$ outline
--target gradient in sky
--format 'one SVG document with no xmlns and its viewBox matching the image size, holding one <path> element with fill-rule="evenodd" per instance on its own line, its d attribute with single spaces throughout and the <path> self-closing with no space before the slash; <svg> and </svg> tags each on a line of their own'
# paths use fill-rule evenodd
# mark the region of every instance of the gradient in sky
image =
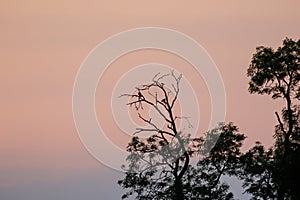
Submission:
<svg viewBox="0 0 300 200">
<path fill-rule="evenodd" d="M 1 64 L 0 83 L 1 98 L 0 131 L 1 135 L 0 146 L 0 199 L 6 200 L 19 199 L 30 200 L 47 199 L 119 199 L 122 192 L 116 181 L 124 175 L 106 167 L 97 161 L 85 150 L 78 137 L 72 117 L 72 90 L 77 71 L 86 56 L 97 44 L 114 34 L 133 28 L 151 26 L 162 27 L 177 30 L 190 36 L 206 49 L 218 67 L 223 78 L 227 95 L 227 110 L 226 121 L 233 121 L 248 137 L 245 149 L 253 145 L 254 141 L 258 140 L 267 145 L 272 144 L 273 128 L 276 122 L 274 111 L 281 111 L 282 102 L 273 100 L 266 96 L 250 95 L 247 91 L 247 83 L 246 70 L 256 46 L 263 45 L 275 47 L 279 46 L 285 37 L 300 38 L 300 14 L 298 10 L 300 4 L 297 0 L 281 1 L 192 1 L 186 2 L 162 1 L 55 1 L 42 1 L 26 0 L 24 1 L 2 1 L 0 8 L 0 48 Z M 183 67 L 186 63 L 167 53 L 152 51 L 145 52 L 141 51 L 129 54 L 117 60 L 110 67 L 121 75 L 120 66 L 134 67 L 145 62 L 162 62 L 171 66 Z M 100 120 L 103 103 L 97 89 L 96 98 L 97 115 Z M 104 76 L 99 83 L 98 89 L 103 88 L 110 91 Z M 121 147 L 125 142 L 114 140 Z M 203 99 L 203 106 L 207 105 L 208 99 Z M 115 126 L 110 126 L 114 130 Z"/>
</svg>

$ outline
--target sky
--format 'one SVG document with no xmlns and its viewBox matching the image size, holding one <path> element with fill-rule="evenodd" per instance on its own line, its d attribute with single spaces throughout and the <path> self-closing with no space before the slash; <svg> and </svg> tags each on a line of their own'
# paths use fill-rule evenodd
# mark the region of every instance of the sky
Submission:
<svg viewBox="0 0 300 200">
<path fill-rule="evenodd" d="M 300 39 L 300 14 L 298 10 L 300 2 L 295 0 L 279 1 L 167 1 L 66 1 L 38 1 L 34 0 L 14 1 L 2 0 L 0 8 L 0 89 L 1 93 L 0 112 L 0 199 L 6 200 L 71 199 L 120 199 L 123 190 L 115 183 L 123 174 L 106 166 L 94 158 L 86 149 L 80 140 L 74 123 L 72 109 L 72 92 L 77 73 L 83 61 L 96 45 L 113 35 L 130 29 L 142 27 L 159 27 L 171 29 L 184 33 L 202 45 L 217 65 L 224 83 L 227 98 L 226 105 L 226 122 L 233 121 L 247 137 L 244 149 L 250 148 L 257 139 L 267 146 L 271 146 L 273 132 L 276 122 L 274 111 L 280 111 L 283 106 L 282 102 L 272 100 L 269 96 L 250 95 L 247 90 L 247 82 L 246 71 L 256 47 L 262 45 L 277 48 L 285 37 Z M 98 119 L 107 129 L 112 130 L 113 134 L 107 136 L 118 146 L 123 149 L 129 139 L 128 135 L 122 134 L 112 120 L 108 104 L 112 89 L 120 77 L 137 65 L 152 62 L 167 64 L 183 71 L 190 65 L 176 56 L 163 52 L 145 50 L 124 55 L 113 63 L 99 82 L 95 97 L 96 101 L 95 105 Z M 196 90 L 196 97 L 206 96 L 199 103 L 203 110 L 203 125 L 200 130 L 205 130 L 209 117 L 205 109 L 210 107 L 203 80 L 199 79 L 199 85 L 193 79 L 192 74 L 187 71 L 182 74 L 189 79 Z"/>
</svg>

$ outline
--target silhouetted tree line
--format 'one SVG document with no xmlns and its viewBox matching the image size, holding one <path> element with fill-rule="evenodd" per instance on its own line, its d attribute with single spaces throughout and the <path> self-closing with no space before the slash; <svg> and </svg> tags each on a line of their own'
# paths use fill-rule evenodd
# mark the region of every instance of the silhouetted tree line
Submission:
<svg viewBox="0 0 300 200">
<path fill-rule="evenodd" d="M 250 194 L 253 200 L 267 200 L 271 199 L 282 200 L 300 200 L 300 111 L 300 40 L 296 41 L 286 38 L 282 46 L 275 50 L 268 47 L 257 47 L 246 74 L 250 78 L 248 91 L 252 94 L 270 95 L 274 99 L 282 99 L 285 105 L 280 112 L 275 112 L 277 122 L 274 133 L 274 143 L 268 150 L 260 142 L 256 142 L 255 146 L 243 153 L 241 148 L 246 136 L 238 131 L 238 127 L 231 123 L 220 123 L 216 128 L 205 133 L 203 137 L 193 138 L 188 133 L 191 125 L 188 118 L 183 116 L 176 116 L 174 110 L 178 98 L 181 75 L 177 76 L 174 72 L 167 74 L 157 74 L 150 83 L 137 87 L 135 93 L 122 95 L 129 97 L 129 106 L 134 106 L 137 111 L 139 118 L 148 126 L 141 128 L 137 128 L 135 135 L 127 146 L 127 150 L 130 154 L 127 159 L 128 164 L 123 166 L 126 171 L 124 179 L 118 181 L 119 185 L 128 191 L 121 198 L 125 199 L 132 195 L 137 199 L 144 200 L 168 200 L 172 199 L 176 200 L 217 199 L 224 200 L 235 199 L 228 184 L 221 177 L 226 176 L 232 176 L 242 180 L 244 192 Z M 142 114 L 145 105 L 155 110 L 165 122 L 164 127 L 159 127 L 156 121 Z M 169 76 L 173 81 L 170 87 L 166 85 L 165 81 Z M 150 136 L 141 138 L 137 135 L 149 131 Z M 183 123 L 183 128 L 179 129 L 179 122 Z"/>
</svg>

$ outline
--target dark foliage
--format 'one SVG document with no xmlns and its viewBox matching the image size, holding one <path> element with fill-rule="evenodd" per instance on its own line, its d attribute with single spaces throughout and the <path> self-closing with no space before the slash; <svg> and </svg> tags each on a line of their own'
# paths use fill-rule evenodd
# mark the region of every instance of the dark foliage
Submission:
<svg viewBox="0 0 300 200">
<path fill-rule="evenodd" d="M 127 150 L 130 154 L 127 159 L 128 164 L 123 166 L 126 171 L 125 178 L 117 183 L 128 191 L 122 196 L 122 200 L 132 195 L 139 199 L 149 200 L 153 199 L 196 200 L 200 199 L 209 200 L 215 199 L 226 200 L 235 199 L 228 184 L 222 180 L 222 176 L 233 176 L 239 178 L 243 183 L 244 192 L 250 194 L 253 200 L 300 200 L 299 182 L 300 178 L 300 64 L 300 40 L 296 41 L 287 38 L 283 41 L 283 45 L 275 50 L 268 47 L 259 46 L 253 56 L 246 75 L 250 78 L 249 87 L 249 92 L 253 94 L 269 95 L 274 99 L 282 99 L 285 104 L 280 113 L 274 112 L 278 123 L 275 127 L 274 136 L 274 144 L 267 150 L 260 142 L 256 142 L 255 146 L 244 153 L 240 150 L 246 137 L 238 131 L 237 127 L 232 123 L 220 123 L 218 127 L 205 133 L 203 137 L 193 138 L 188 134 L 188 129 L 178 129 L 178 121 L 183 121 L 187 123 L 187 127 L 192 127 L 187 117 L 175 116 L 174 107 L 178 98 L 181 75 L 177 77 L 174 73 L 163 75 L 157 74 L 150 83 L 136 88 L 136 93 L 123 95 L 130 98 L 128 105 L 136 108 L 139 118 L 151 128 L 137 128 L 136 134 L 143 132 L 151 132 L 150 137 L 142 138 L 135 135 L 127 146 Z M 140 112 L 146 105 L 155 109 L 165 122 L 166 126 L 162 128 L 158 127 L 153 119 L 144 117 Z M 170 87 L 166 87 L 164 77 L 172 77 L 174 82 Z"/>
</svg>

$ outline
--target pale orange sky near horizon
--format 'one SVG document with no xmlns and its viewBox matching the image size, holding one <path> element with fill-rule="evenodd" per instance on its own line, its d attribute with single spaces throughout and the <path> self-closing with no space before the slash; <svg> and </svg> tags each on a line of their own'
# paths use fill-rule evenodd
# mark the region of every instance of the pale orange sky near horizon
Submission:
<svg viewBox="0 0 300 200">
<path fill-rule="evenodd" d="M 274 112 L 279 111 L 283 105 L 267 96 L 250 95 L 247 90 L 247 81 L 246 72 L 252 55 L 255 51 L 256 46 L 262 45 L 271 46 L 277 48 L 285 37 L 300 39 L 300 2 L 295 0 L 283 1 L 193 1 L 186 2 L 164 1 L 77 1 L 45 1 L 27 0 L 25 1 L 2 1 L 0 8 L 0 61 L 1 65 L 0 82 L 1 99 L 0 128 L 0 177 L 0 187 L 12 187 L 19 182 L 34 181 L 34 177 L 6 175 L 7 169 L 24 170 L 33 170 L 37 169 L 51 172 L 49 176 L 54 180 L 67 176 L 96 169 L 103 168 L 84 148 L 77 135 L 72 115 L 72 93 L 74 80 L 81 64 L 90 51 L 99 43 L 112 35 L 132 28 L 152 26 L 174 29 L 190 36 L 204 47 L 217 65 L 223 78 L 227 95 L 227 112 L 226 121 L 233 121 L 248 138 L 245 148 L 251 147 L 256 139 L 269 146 L 272 142 L 273 128 L 276 122 Z M 127 61 L 120 59 L 120 63 Z"/>
</svg>

